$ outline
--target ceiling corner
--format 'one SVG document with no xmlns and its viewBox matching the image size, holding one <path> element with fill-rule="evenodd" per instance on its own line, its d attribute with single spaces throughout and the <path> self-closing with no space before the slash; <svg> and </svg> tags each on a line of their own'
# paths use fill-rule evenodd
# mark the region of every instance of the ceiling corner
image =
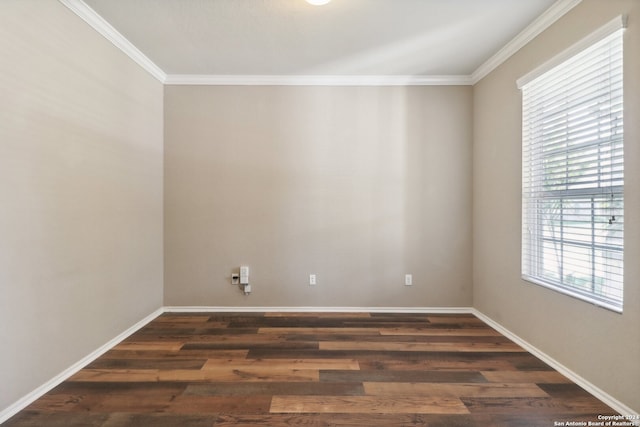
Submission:
<svg viewBox="0 0 640 427">
<path fill-rule="evenodd" d="M 161 69 L 112 26 L 98 14 L 94 10 L 81 0 L 57 0 L 82 19 L 94 29 L 154 77 L 162 83 L 164 83 L 167 76 L 165 72 Z"/>
<path fill-rule="evenodd" d="M 548 28 L 563 16 L 579 4 L 583 0 L 558 0 L 548 9 L 495 54 L 477 68 L 471 75 L 472 84 L 476 84 L 491 72 L 517 52 L 528 43 Z"/>
<path fill-rule="evenodd" d="M 390 76 L 355 75 L 341 76 L 293 76 L 271 75 L 265 76 L 243 75 L 168 75 L 110 24 L 82 0 L 57 0 L 69 9 L 163 84 L 182 85 L 297 85 L 384 86 L 455 85 L 473 85 L 477 83 L 568 12 L 583 0 L 558 0 L 540 16 L 491 57 L 482 64 L 470 75 L 455 75 L 433 76 L 425 75 L 403 76 L 396 75 Z"/>
</svg>

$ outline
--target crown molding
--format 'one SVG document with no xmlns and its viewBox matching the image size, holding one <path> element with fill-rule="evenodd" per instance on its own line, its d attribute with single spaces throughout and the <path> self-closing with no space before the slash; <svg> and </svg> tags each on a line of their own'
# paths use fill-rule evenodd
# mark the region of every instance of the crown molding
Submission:
<svg viewBox="0 0 640 427">
<path fill-rule="evenodd" d="M 428 76 L 406 75 L 179 75 L 173 74 L 166 77 L 164 83 L 168 85 L 222 85 L 231 86 L 235 85 L 244 86 L 266 85 L 281 86 L 419 86 L 442 85 L 472 85 L 471 76 L 458 75 Z"/>
<path fill-rule="evenodd" d="M 162 70 L 112 26 L 90 7 L 81 0 L 58 0 L 60 2 L 88 24 L 118 48 L 159 81 L 164 83 L 167 74 Z"/>
<path fill-rule="evenodd" d="M 583 0 L 558 0 L 548 9 L 514 38 L 495 54 L 476 69 L 471 75 L 471 84 L 474 85 L 504 62 L 559 19 L 579 4 Z"/>
<path fill-rule="evenodd" d="M 162 83 L 173 85 L 238 85 L 242 86 L 263 85 L 286 86 L 421 86 L 444 85 L 474 85 L 581 2 L 583 0 L 558 0 L 532 23 L 490 58 L 481 65 L 470 75 L 314 75 L 190 75 L 174 74 L 168 75 L 82 0 L 58 0 L 153 76 Z"/>
</svg>

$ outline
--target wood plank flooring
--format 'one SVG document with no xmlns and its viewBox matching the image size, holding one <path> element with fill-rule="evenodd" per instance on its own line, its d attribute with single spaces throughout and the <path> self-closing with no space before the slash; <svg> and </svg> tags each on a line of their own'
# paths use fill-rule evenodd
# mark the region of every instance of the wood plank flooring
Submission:
<svg viewBox="0 0 640 427">
<path fill-rule="evenodd" d="M 571 421 L 595 422 L 599 414 L 612 415 L 614 411 L 541 361 L 471 315 L 382 314 L 366 313 L 210 313 L 178 314 L 168 313 L 159 317 L 6 422 L 6 427 L 139 426 L 237 427 L 260 426 L 282 427 L 301 426 L 433 426 L 444 427 L 471 426 L 548 427 Z"/>
</svg>

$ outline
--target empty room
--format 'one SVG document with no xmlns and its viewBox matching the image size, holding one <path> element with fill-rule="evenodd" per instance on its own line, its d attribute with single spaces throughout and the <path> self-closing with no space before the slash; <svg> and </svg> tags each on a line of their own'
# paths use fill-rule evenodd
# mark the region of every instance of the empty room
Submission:
<svg viewBox="0 0 640 427">
<path fill-rule="evenodd" d="M 0 424 L 8 426 L 593 426 L 640 426 L 640 0 L 0 0 Z"/>
</svg>

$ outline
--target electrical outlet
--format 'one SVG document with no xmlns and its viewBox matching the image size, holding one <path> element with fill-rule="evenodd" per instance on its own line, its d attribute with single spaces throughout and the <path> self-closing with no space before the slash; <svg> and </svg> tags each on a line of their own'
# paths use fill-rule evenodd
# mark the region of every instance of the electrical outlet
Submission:
<svg viewBox="0 0 640 427">
<path fill-rule="evenodd" d="M 316 275 L 314 274 L 310 274 L 309 277 L 309 285 L 312 286 L 316 285 Z"/>
<path fill-rule="evenodd" d="M 406 274 L 405 277 L 405 286 L 412 286 L 412 275 L 410 274 Z"/>
</svg>

